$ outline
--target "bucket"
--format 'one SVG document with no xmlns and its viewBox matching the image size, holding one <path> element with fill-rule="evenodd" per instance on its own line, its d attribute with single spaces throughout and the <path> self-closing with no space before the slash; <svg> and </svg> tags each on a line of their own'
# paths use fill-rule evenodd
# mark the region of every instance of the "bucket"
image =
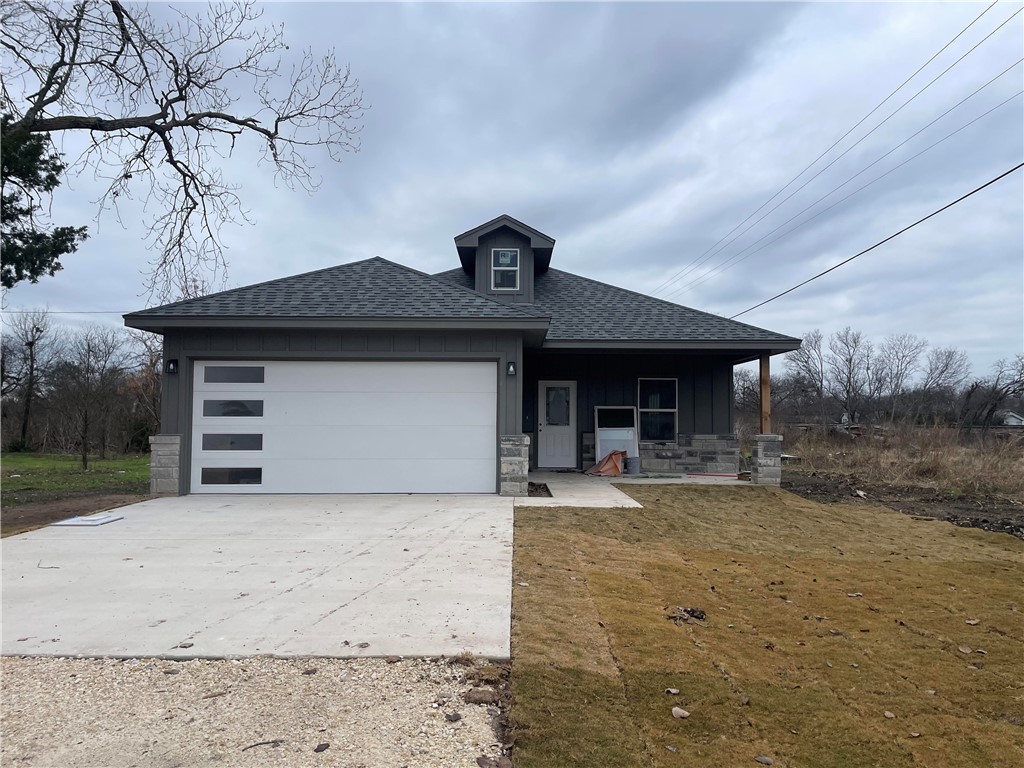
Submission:
<svg viewBox="0 0 1024 768">
<path fill-rule="evenodd" d="M 626 475 L 635 475 L 640 474 L 641 469 L 640 462 L 640 457 L 630 457 L 626 456 L 624 470 Z"/>
</svg>

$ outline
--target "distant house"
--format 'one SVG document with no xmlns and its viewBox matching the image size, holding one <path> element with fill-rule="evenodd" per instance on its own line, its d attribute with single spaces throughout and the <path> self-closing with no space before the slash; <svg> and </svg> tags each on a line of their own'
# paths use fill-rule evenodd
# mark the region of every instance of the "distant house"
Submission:
<svg viewBox="0 0 1024 768">
<path fill-rule="evenodd" d="M 510 216 L 501 216 L 454 238 L 460 267 L 432 276 L 377 257 L 141 311 L 124 316 L 127 326 L 163 334 L 165 365 L 160 435 L 153 437 L 154 491 L 165 493 L 525 493 L 527 462 L 531 468 L 582 468 L 620 445 L 639 457 L 644 471 L 736 473 L 739 448 L 733 424 L 733 365 L 759 359 L 767 372 L 768 357 L 799 348 L 798 339 L 550 268 L 555 240 Z"/>
<path fill-rule="evenodd" d="M 994 423 L 998 425 L 1009 426 L 1024 426 L 1024 416 L 1011 410 L 999 410 L 994 415 Z"/>
</svg>

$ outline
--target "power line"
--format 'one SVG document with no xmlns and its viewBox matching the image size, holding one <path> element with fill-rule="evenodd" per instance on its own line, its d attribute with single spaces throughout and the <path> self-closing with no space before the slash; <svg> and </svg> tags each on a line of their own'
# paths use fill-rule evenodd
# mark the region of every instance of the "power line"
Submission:
<svg viewBox="0 0 1024 768">
<path fill-rule="evenodd" d="M 778 294 L 732 316 L 728 319 L 734 319 L 769 303 L 796 290 L 892 240 L 900 235 L 990 186 L 1023 167 L 1024 163 L 1020 163 L 966 194 L 918 220 L 875 244 L 790 288 Z"/>
<path fill-rule="evenodd" d="M 749 220 L 768 205 L 862 124 L 896 94 L 997 4 L 996 0 L 957 34 L 852 127 L 768 199 L 693 262 L 657 287 L 650 293 L 653 295 L 670 286 L 715 255 L 711 253 Z M 898 109 L 877 125 L 857 142 L 829 164 L 823 171 L 852 149 L 908 104 L 988 39 L 1015 16 L 1020 9 L 964 54 L 932 81 L 913 96 Z M 803 184 L 794 194 L 819 175 L 820 172 Z M 739 233 L 738 237 L 750 229 L 749 227 Z M 761 217 L 751 227 L 755 225 L 765 217 Z M 792 194 L 779 204 L 780 205 L 790 198 Z M 727 245 L 737 238 L 732 238 Z"/>
<path fill-rule="evenodd" d="M 688 272 L 718 255 L 734 242 L 797 194 L 862 142 L 942 77 L 1017 15 L 1024 11 L 1023 8 L 1018 10 L 969 50 L 918 91 L 900 106 L 849 147 L 833 159 L 774 206 L 730 240 L 716 253 L 710 255 L 693 266 Z M 672 282 L 676 282 L 685 275 L 678 275 Z"/>
<path fill-rule="evenodd" d="M 709 272 L 672 291 L 663 298 L 667 300 L 706 282 L 713 277 L 748 259 L 768 246 L 787 236 L 848 199 L 954 136 L 1021 95 L 1024 91 L 1019 91 L 1000 103 L 943 137 L 834 203 L 821 210 L 786 232 L 743 256 L 752 248 L 830 196 L 907 143 L 947 114 L 1014 67 L 1024 61 L 1021 59 L 995 78 L 962 100 L 909 137 L 883 154 L 874 161 L 764 235 L 747 246 Z"/>
<path fill-rule="evenodd" d="M 130 312 L 124 311 L 98 311 L 92 310 L 70 311 L 60 311 L 45 309 L 24 310 L 8 309 L 0 310 L 0 315 L 5 314 L 32 314 L 38 312 L 48 314 L 99 314 L 120 315 L 127 314 Z"/>
</svg>

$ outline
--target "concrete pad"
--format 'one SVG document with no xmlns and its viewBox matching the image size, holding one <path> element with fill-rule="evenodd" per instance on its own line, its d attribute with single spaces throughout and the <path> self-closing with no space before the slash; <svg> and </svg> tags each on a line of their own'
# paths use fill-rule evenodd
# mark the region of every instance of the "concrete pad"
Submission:
<svg viewBox="0 0 1024 768">
<path fill-rule="evenodd" d="M 286 496 L 195 496 L 155 499 L 116 510 L 125 519 L 97 528 L 47 528 L 2 539 L 3 655 L 227 657 L 265 654 L 279 656 L 436 656 L 463 653 L 507 659 L 510 654 L 512 499 L 495 496 L 290 495 Z"/>
<path fill-rule="evenodd" d="M 529 474 L 529 482 L 546 484 L 552 495 L 550 498 L 540 497 L 515 497 L 515 505 L 523 507 L 576 507 L 599 508 L 642 508 L 641 504 L 614 487 L 611 483 L 621 478 L 611 478 L 593 477 L 577 472 L 536 471 Z"/>
<path fill-rule="evenodd" d="M 649 477 L 643 476 L 596 477 L 577 472 L 535 471 L 529 474 L 529 482 L 547 484 L 552 497 L 515 497 L 515 505 L 525 507 L 643 508 L 641 504 L 613 486 L 617 485 L 640 484 L 658 484 L 741 485 L 750 486 L 750 482 L 738 480 L 732 476 L 690 475 Z"/>
</svg>

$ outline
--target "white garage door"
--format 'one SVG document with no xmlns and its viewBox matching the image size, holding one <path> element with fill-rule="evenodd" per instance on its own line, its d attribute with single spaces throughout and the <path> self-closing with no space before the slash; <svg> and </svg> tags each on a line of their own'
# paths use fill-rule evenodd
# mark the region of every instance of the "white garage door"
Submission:
<svg viewBox="0 0 1024 768">
<path fill-rule="evenodd" d="M 497 401 L 496 363 L 467 362 L 251 362 L 202 361 L 195 364 L 192 443 L 191 492 L 197 493 L 494 493 L 496 489 Z"/>
</svg>

